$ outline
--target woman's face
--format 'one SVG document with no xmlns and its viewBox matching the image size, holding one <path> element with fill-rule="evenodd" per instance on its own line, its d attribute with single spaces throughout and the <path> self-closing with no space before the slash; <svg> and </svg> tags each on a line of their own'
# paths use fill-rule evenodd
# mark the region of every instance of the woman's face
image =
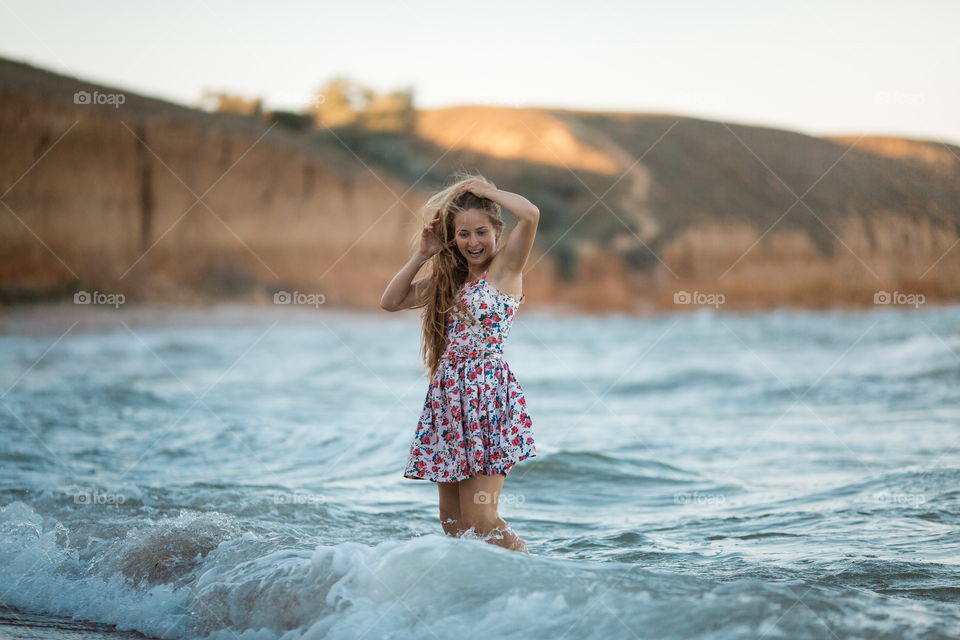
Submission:
<svg viewBox="0 0 960 640">
<path fill-rule="evenodd" d="M 458 248 L 469 264 L 478 266 L 482 265 L 490 259 L 495 251 L 496 240 L 494 230 L 487 215 L 482 210 L 472 209 L 455 214 L 455 238 Z"/>
</svg>

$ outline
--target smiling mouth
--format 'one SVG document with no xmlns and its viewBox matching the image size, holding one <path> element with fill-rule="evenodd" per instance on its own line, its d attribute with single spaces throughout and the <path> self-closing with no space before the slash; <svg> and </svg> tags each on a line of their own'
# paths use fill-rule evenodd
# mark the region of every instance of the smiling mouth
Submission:
<svg viewBox="0 0 960 640">
<path fill-rule="evenodd" d="M 480 255 L 483 251 L 483 249 L 479 249 L 481 250 L 473 251 L 468 250 L 467 252 L 471 255 L 475 256 Z"/>
</svg>

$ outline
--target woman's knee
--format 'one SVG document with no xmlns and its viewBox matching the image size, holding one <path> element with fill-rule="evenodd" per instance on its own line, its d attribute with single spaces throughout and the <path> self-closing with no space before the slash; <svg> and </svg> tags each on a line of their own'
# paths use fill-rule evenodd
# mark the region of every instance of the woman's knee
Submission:
<svg viewBox="0 0 960 640">
<path fill-rule="evenodd" d="M 439 513 L 441 521 L 452 519 L 455 520 L 460 520 L 460 496 L 458 483 L 438 483 L 439 495 Z"/>
<path fill-rule="evenodd" d="M 483 475 L 479 474 L 460 482 L 459 501 L 461 521 L 465 528 L 473 528 L 480 532 L 489 532 L 501 522 L 498 513 L 498 504 L 505 474 L 489 475 Z"/>
<path fill-rule="evenodd" d="M 473 506 L 469 508 L 461 510 L 461 524 L 466 529 L 472 528 L 479 532 L 488 532 L 500 525 L 501 521 L 497 511 L 496 505 L 485 505 L 483 506 Z"/>
</svg>

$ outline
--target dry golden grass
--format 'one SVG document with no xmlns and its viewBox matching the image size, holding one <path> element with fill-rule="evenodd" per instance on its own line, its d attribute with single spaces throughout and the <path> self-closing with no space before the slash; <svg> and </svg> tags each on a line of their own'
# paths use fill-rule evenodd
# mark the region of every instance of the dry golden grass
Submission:
<svg viewBox="0 0 960 640">
<path fill-rule="evenodd" d="M 444 149 L 468 150 L 496 158 L 516 159 L 556 167 L 566 167 L 610 175 L 618 173 L 618 163 L 607 153 L 591 145 L 567 123 L 545 111 L 537 109 L 516 109 L 478 106 L 431 110 L 418 113 L 416 131 L 418 135 Z"/>
</svg>

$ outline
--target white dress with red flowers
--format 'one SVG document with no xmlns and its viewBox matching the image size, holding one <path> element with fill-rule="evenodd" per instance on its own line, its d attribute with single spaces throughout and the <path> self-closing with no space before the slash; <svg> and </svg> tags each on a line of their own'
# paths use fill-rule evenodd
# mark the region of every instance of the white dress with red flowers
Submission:
<svg viewBox="0 0 960 640">
<path fill-rule="evenodd" d="M 445 346 L 436 374 L 430 382 L 403 476 L 412 479 L 425 479 L 437 482 L 457 482 L 478 474 L 491 475 L 508 472 L 519 461 L 536 456 L 532 421 L 527 412 L 523 390 L 503 356 L 503 348 L 516 311 L 523 300 L 496 290 L 482 277 L 462 285 L 459 295 L 474 317 L 461 317 L 451 313 L 448 319 Z"/>
</svg>

